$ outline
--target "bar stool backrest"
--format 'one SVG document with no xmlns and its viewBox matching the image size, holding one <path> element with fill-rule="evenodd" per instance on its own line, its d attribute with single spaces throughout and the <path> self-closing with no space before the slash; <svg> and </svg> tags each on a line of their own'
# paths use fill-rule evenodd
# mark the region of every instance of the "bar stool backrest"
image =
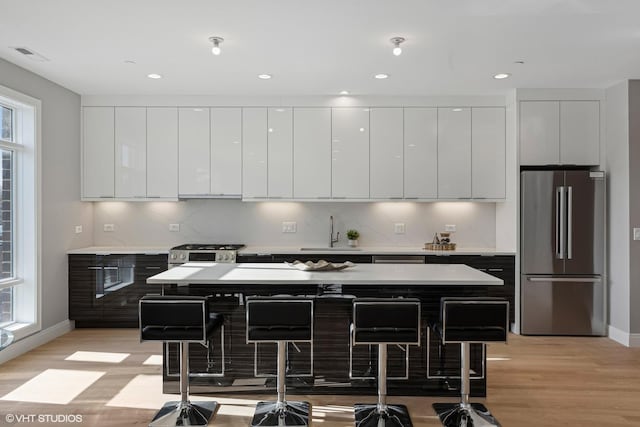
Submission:
<svg viewBox="0 0 640 427">
<path fill-rule="evenodd" d="M 311 341 L 313 333 L 313 299 L 298 297 L 249 297 L 246 302 L 247 342 L 305 341 Z"/>
<path fill-rule="evenodd" d="M 420 300 L 412 298 L 357 298 L 353 302 L 354 344 L 367 344 L 388 343 L 420 345 Z"/>
<path fill-rule="evenodd" d="M 203 343 L 207 341 L 207 325 L 209 314 L 208 299 L 204 297 L 192 296 L 163 296 L 156 295 L 142 297 L 139 302 L 139 318 L 141 341 L 175 341 L 198 342 Z"/>
<path fill-rule="evenodd" d="M 500 298 L 485 298 L 471 297 L 469 298 L 442 298 L 441 303 L 442 337 L 443 343 L 466 342 L 482 343 L 487 342 L 506 342 L 509 328 L 509 302 Z"/>
</svg>

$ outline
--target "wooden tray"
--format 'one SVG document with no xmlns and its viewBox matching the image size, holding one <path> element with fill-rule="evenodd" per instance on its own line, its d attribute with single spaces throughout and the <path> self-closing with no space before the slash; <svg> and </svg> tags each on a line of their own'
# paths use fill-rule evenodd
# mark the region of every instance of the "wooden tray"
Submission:
<svg viewBox="0 0 640 427">
<path fill-rule="evenodd" d="M 450 250 L 455 250 L 456 248 L 456 244 L 454 243 L 443 243 L 439 244 L 429 243 L 425 243 L 424 249 L 427 250 L 441 250 L 445 251 Z"/>
</svg>

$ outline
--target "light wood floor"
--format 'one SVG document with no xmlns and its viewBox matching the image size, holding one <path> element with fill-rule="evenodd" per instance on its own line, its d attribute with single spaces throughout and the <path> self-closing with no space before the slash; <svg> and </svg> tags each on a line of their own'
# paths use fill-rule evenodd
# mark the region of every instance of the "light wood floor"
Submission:
<svg viewBox="0 0 640 427">
<path fill-rule="evenodd" d="M 504 427 L 575 426 L 615 427 L 640 425 L 640 349 L 626 348 L 606 338 L 523 337 L 510 335 L 509 345 L 490 345 L 488 353 L 488 398 L 472 400 L 484 402 Z M 0 366 L 0 396 L 4 396 L 47 369 L 61 369 L 99 371 L 106 373 L 66 405 L 23 402 L 0 400 L 0 425 L 130 426 L 147 425 L 155 412 L 153 399 L 163 399 L 159 390 L 147 390 L 133 397 L 133 405 L 106 406 L 130 381 L 141 375 L 158 376 L 161 372 L 160 366 L 142 364 L 151 354 L 161 354 L 160 343 L 139 343 L 137 330 L 81 330 L 74 331 Z M 316 427 L 353 426 L 353 414 L 349 406 L 358 401 L 368 401 L 373 397 L 343 396 L 302 396 L 313 403 L 313 422 Z M 212 425 L 231 427 L 248 425 L 255 401 L 273 396 L 225 396 L 217 399 L 222 405 Z M 403 403 L 408 405 L 415 427 L 440 426 L 431 406 L 433 402 L 453 399 L 417 397 L 392 397 L 389 403 Z M 20 415 L 41 414 L 60 415 L 82 414 L 82 423 L 7 423 L 6 414 Z M 131 353 L 122 363 L 79 362 L 63 360 L 76 351 Z M 60 383 L 60 392 L 65 391 L 65 383 Z"/>
</svg>

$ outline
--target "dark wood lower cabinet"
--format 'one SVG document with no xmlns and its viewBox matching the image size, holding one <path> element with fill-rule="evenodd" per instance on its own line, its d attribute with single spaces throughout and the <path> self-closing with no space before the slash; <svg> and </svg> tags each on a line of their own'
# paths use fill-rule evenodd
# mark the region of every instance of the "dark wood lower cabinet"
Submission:
<svg viewBox="0 0 640 427">
<path fill-rule="evenodd" d="M 124 254 L 112 255 L 75 255 L 69 255 L 69 319 L 76 321 L 76 327 L 138 327 L 138 302 L 141 297 L 148 294 L 161 294 L 161 285 L 147 285 L 146 278 L 165 270 L 167 266 L 167 255 Z"/>
<path fill-rule="evenodd" d="M 431 264 L 465 264 L 473 268 L 480 270 L 503 280 L 504 286 L 498 286 L 488 287 L 488 296 L 499 297 L 509 300 L 510 320 L 511 324 L 515 322 L 515 256 L 511 255 L 454 255 L 444 254 L 442 255 L 430 255 L 426 257 L 426 263 Z"/>
</svg>

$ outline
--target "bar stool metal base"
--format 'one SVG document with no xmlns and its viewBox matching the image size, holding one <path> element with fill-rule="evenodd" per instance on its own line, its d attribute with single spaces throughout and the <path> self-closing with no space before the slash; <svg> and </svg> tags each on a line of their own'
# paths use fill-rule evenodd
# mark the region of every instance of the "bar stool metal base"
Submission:
<svg viewBox="0 0 640 427">
<path fill-rule="evenodd" d="M 215 412 L 217 408 L 217 402 L 211 401 L 192 402 L 172 401 L 164 404 L 155 416 L 148 427 L 163 427 L 186 426 L 207 426 L 212 416 Z"/>
<path fill-rule="evenodd" d="M 253 427 L 285 426 L 292 427 L 307 427 L 309 424 L 309 414 L 310 406 L 309 402 L 293 401 L 278 402 L 276 401 L 264 401 L 258 403 L 252 420 L 250 425 Z"/>
<path fill-rule="evenodd" d="M 477 403 L 473 403 L 466 405 L 459 403 L 434 403 L 432 406 L 438 415 L 442 423 L 446 427 L 460 427 L 464 426 L 483 427 L 501 427 L 500 423 L 493 417 L 488 409 L 484 405 Z"/>
<path fill-rule="evenodd" d="M 380 411 L 377 404 L 354 404 L 355 420 L 355 427 L 412 427 L 412 423 L 407 409 L 405 405 L 386 405 L 386 409 Z"/>
</svg>

